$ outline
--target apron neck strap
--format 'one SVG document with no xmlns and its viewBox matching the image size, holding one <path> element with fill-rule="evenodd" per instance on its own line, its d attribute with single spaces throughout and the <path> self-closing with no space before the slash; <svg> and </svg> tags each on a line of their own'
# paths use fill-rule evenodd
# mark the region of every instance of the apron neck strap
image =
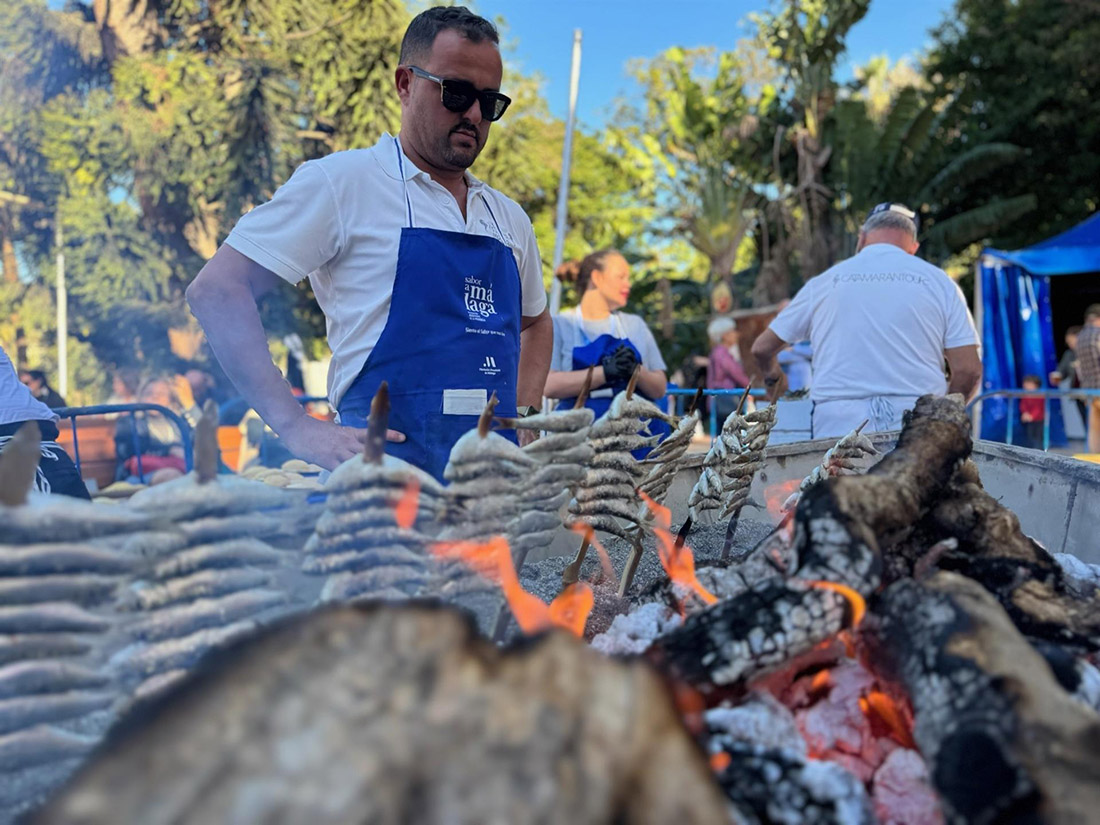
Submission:
<svg viewBox="0 0 1100 825">
<path fill-rule="evenodd" d="M 407 180 L 405 176 L 404 165 L 404 157 L 399 138 L 395 136 L 394 141 L 395 150 L 397 155 L 398 169 L 401 177 L 407 213 L 407 224 L 409 228 L 413 228 L 413 217 L 410 198 L 408 193 Z"/>
<path fill-rule="evenodd" d="M 610 316 L 612 323 L 612 330 L 616 338 L 622 339 L 626 338 L 624 329 L 618 312 L 611 312 Z M 581 306 L 578 304 L 573 311 L 577 321 L 577 330 L 587 343 L 589 340 L 588 334 L 584 327 L 585 320 L 582 315 Z"/>
</svg>

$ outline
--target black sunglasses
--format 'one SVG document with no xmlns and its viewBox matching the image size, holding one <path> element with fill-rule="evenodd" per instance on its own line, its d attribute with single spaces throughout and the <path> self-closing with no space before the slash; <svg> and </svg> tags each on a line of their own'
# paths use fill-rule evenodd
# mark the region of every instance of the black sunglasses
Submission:
<svg viewBox="0 0 1100 825">
<path fill-rule="evenodd" d="M 416 76 L 439 83 L 441 90 L 441 102 L 448 111 L 459 113 L 467 111 L 476 99 L 480 104 L 482 117 L 490 122 L 498 120 L 502 117 L 511 102 L 510 98 L 498 92 L 477 89 L 472 83 L 462 80 L 442 78 L 431 74 L 416 66 L 410 65 L 406 67 Z"/>
</svg>

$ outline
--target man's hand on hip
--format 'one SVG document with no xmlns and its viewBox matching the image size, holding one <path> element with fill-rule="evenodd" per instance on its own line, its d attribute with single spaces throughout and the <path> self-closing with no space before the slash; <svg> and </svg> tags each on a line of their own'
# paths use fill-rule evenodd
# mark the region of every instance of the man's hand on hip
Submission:
<svg viewBox="0 0 1100 825">
<path fill-rule="evenodd" d="M 334 469 L 346 460 L 362 453 L 368 430 L 349 427 L 304 415 L 279 430 L 279 435 L 287 448 L 294 456 L 316 464 L 328 470 Z M 393 442 L 404 442 L 404 434 L 387 429 L 387 440 Z"/>
</svg>

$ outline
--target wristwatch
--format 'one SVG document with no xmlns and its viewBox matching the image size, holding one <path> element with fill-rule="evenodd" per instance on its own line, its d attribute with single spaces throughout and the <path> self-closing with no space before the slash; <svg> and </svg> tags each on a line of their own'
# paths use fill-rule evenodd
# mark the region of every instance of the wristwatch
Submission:
<svg viewBox="0 0 1100 825">
<path fill-rule="evenodd" d="M 529 405 L 517 406 L 517 414 L 519 418 L 526 418 L 540 413 L 541 411 L 539 407 Z"/>
</svg>

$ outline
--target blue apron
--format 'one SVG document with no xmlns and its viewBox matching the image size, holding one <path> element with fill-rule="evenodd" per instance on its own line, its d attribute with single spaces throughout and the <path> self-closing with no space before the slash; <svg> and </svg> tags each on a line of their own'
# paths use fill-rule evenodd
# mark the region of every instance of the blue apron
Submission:
<svg viewBox="0 0 1100 825">
<path fill-rule="evenodd" d="M 599 366 L 603 358 L 624 344 L 634 352 L 638 362 L 642 362 L 641 352 L 626 336 L 619 317 L 615 314 L 611 315 L 617 336 L 606 332 L 593 340 L 589 340 L 583 328 L 583 320 L 578 306 L 574 311 L 576 322 L 575 328 L 582 342 L 572 350 L 572 370 L 586 370 L 591 366 Z M 608 410 L 615 395 L 626 389 L 629 379 L 622 379 L 606 384 L 590 393 L 585 406 L 593 411 L 597 419 Z M 651 434 L 666 436 L 670 431 L 668 425 L 661 421 L 653 420 L 648 427 Z M 558 407 L 564 409 L 572 408 L 576 401 L 576 397 L 559 400 Z M 648 454 L 649 449 L 641 449 L 633 452 L 635 458 L 641 460 Z"/>
<path fill-rule="evenodd" d="M 388 382 L 391 407 L 389 427 L 406 435 L 404 443 L 387 442 L 386 451 L 425 470 L 441 481 L 451 448 L 459 437 L 474 427 L 488 397 L 495 391 L 499 401 L 497 413 L 507 417 L 516 415 L 516 386 L 520 345 L 521 281 L 514 256 L 508 245 L 488 236 L 414 227 L 411 203 L 405 182 L 407 225 L 402 228 L 394 283 L 386 326 L 362 369 L 338 404 L 340 424 L 365 428 L 371 401 L 383 379 Z M 395 140 L 399 169 L 404 182 L 404 159 L 399 143 Z M 486 198 L 481 197 L 500 235 L 504 237 Z"/>
</svg>

